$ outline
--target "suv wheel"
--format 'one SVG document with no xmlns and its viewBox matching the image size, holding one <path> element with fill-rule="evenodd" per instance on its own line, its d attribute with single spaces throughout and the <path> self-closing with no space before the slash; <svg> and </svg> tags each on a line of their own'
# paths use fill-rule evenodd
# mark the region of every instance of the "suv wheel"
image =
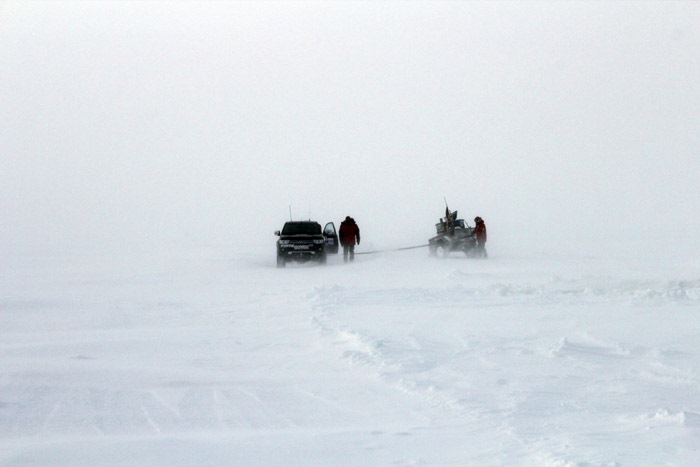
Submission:
<svg viewBox="0 0 700 467">
<path fill-rule="evenodd" d="M 284 268 L 286 264 L 286 261 L 284 257 L 278 255 L 277 258 L 277 267 L 280 268 Z"/>
</svg>

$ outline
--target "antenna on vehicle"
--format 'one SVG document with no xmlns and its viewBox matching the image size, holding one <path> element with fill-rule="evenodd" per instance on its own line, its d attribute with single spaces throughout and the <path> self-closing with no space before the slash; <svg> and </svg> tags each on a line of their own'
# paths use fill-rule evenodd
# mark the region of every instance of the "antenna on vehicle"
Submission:
<svg viewBox="0 0 700 467">
<path fill-rule="evenodd" d="M 444 197 L 445 205 L 446 205 L 445 216 L 446 227 L 448 235 L 452 235 L 454 232 L 454 222 L 453 217 L 456 219 L 456 213 L 455 211 L 455 216 L 453 216 L 451 212 L 449 209 L 448 204 L 446 200 L 446 197 Z"/>
<path fill-rule="evenodd" d="M 289 209 L 290 221 L 292 221 L 292 212 L 291 205 L 289 205 Z"/>
</svg>

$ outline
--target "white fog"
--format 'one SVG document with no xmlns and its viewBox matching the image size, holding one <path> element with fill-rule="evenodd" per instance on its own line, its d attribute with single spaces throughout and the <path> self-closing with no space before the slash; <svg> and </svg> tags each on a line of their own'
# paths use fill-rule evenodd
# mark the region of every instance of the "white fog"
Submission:
<svg viewBox="0 0 700 467">
<path fill-rule="evenodd" d="M 700 291 L 700 191 L 700 6 L 684 1 L 439 2 L 0 1 L 0 213 L 0 465 L 697 465 L 700 461 L 700 350 L 696 315 Z M 362 243 L 352 265 L 333 255 L 324 267 L 307 264 L 275 269 L 275 234 L 290 217 L 337 224 L 351 214 L 362 229 Z M 426 249 L 390 251 L 428 243 L 446 203 L 470 223 L 477 214 L 487 221 L 489 259 L 431 258 Z"/>
</svg>

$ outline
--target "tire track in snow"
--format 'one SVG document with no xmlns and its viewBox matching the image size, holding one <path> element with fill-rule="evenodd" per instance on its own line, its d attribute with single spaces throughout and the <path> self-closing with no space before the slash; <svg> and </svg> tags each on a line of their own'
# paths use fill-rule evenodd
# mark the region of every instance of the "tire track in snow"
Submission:
<svg viewBox="0 0 700 467">
<path fill-rule="evenodd" d="M 349 291 L 335 286 L 327 289 L 317 289 L 312 301 L 315 314 L 313 321 L 321 333 L 331 339 L 332 345 L 339 348 L 340 356 L 352 365 L 370 368 L 375 378 L 391 385 L 399 392 L 422 401 L 430 407 L 442 409 L 451 414 L 463 418 L 476 419 L 481 417 L 473 408 L 473 404 L 454 396 L 445 388 L 431 379 L 431 373 L 437 373 L 436 377 L 440 379 L 455 379 L 465 376 L 455 372 L 449 365 L 452 359 L 460 354 L 462 348 L 448 350 L 446 357 L 430 357 L 431 352 L 442 352 L 445 347 L 445 343 L 437 342 L 431 343 L 426 336 L 406 335 L 404 339 L 397 339 L 387 335 L 375 336 L 368 330 L 357 329 L 341 323 L 338 319 L 344 310 L 357 310 L 375 306 L 371 299 L 364 301 L 357 297 L 365 292 Z M 439 295 L 412 289 L 379 290 L 371 296 L 375 299 L 379 298 L 381 307 L 388 303 L 394 303 L 396 307 L 404 307 L 408 305 L 429 307 Z"/>
</svg>

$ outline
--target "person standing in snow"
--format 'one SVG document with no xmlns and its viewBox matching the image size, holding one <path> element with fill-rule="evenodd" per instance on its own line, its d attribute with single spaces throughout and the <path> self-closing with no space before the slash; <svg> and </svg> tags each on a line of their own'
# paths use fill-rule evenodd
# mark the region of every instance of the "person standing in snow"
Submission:
<svg viewBox="0 0 700 467">
<path fill-rule="evenodd" d="M 355 244 L 360 244 L 360 230 L 354 219 L 349 216 L 346 216 L 345 220 L 341 222 L 339 230 L 339 239 L 340 243 L 343 247 L 343 258 L 345 262 L 354 260 L 354 250 Z"/>
<path fill-rule="evenodd" d="M 487 240 L 487 233 L 485 223 L 481 217 L 478 216 L 473 219 L 476 225 L 473 231 L 473 234 L 476 238 L 477 243 L 477 247 L 476 256 L 482 258 L 487 258 L 488 256 L 485 248 L 485 244 Z"/>
</svg>

